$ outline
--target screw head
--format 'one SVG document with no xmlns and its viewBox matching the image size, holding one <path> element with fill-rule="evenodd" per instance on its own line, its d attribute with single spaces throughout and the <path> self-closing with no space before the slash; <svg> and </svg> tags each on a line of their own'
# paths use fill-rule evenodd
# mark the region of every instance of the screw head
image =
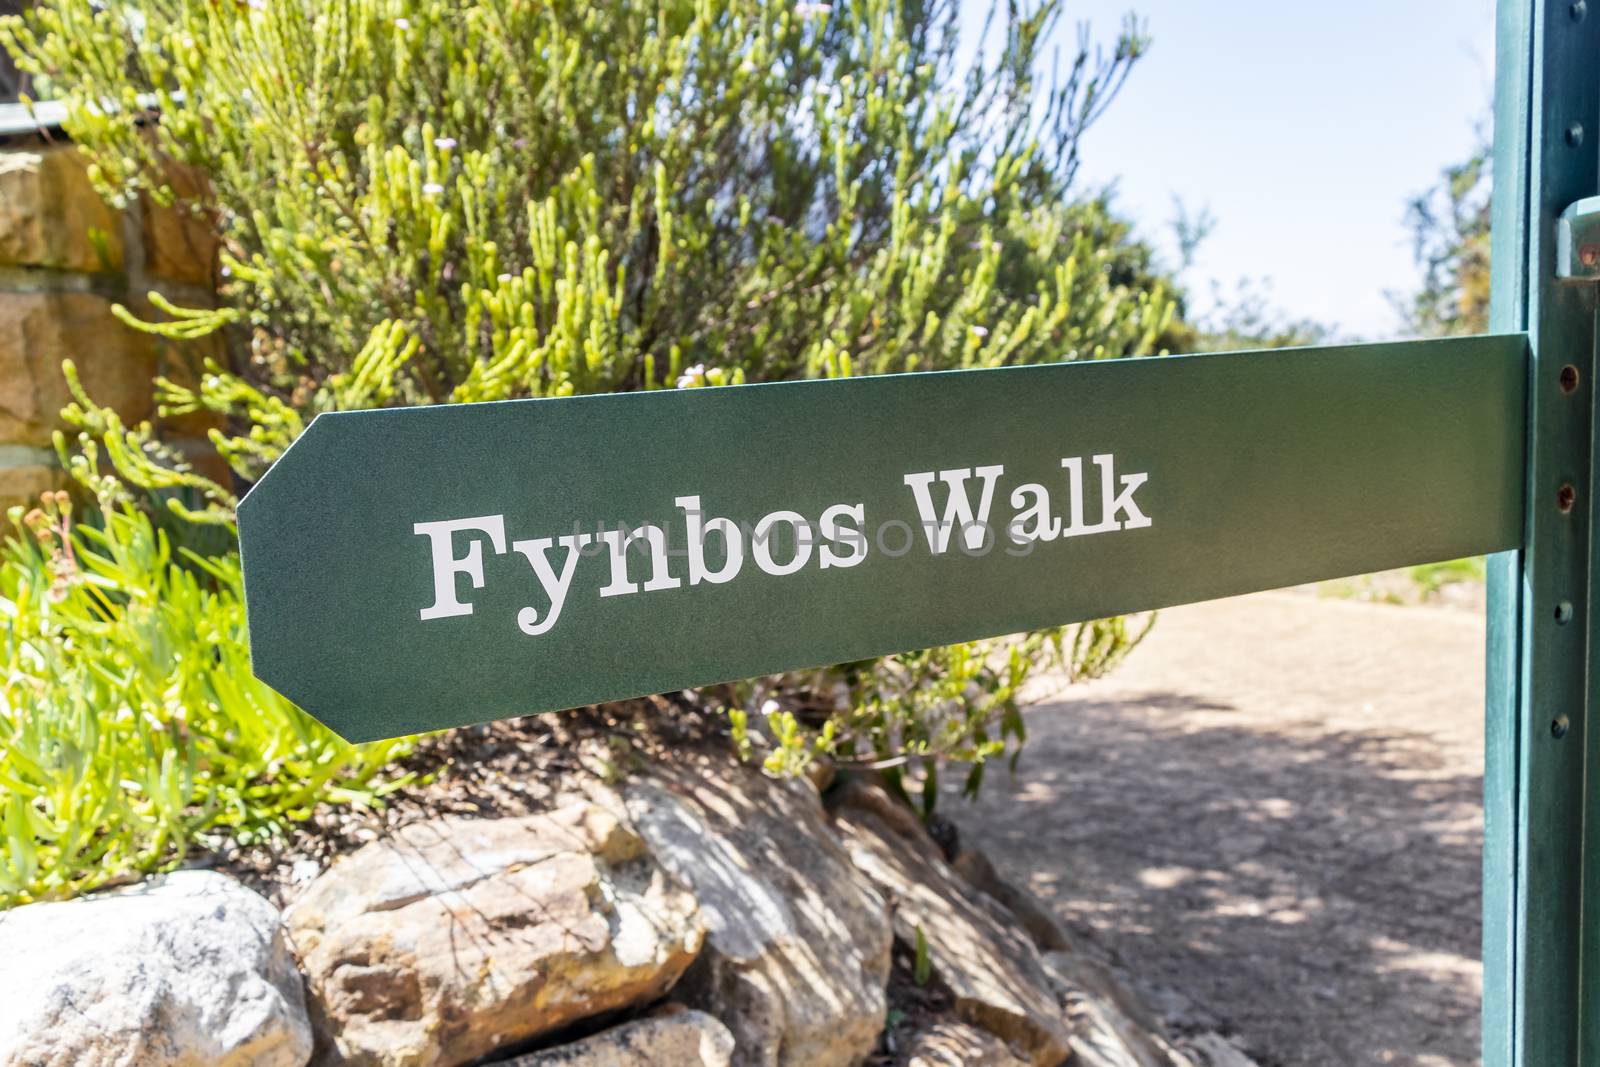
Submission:
<svg viewBox="0 0 1600 1067">
<path fill-rule="evenodd" d="M 1563 739 L 1569 731 L 1570 727 L 1570 723 L 1567 715 L 1559 715 L 1552 720 L 1550 727 L 1552 737 L 1558 740 Z"/>
<path fill-rule="evenodd" d="M 1569 7 L 1569 12 L 1571 19 L 1575 22 L 1581 22 L 1585 19 L 1587 12 L 1587 6 L 1585 0 L 1573 0 Z"/>
<path fill-rule="evenodd" d="M 1565 134 L 1567 143 L 1571 146 L 1576 147 L 1583 143 L 1584 135 L 1584 128 L 1582 123 L 1574 121 L 1568 127 Z"/>
</svg>

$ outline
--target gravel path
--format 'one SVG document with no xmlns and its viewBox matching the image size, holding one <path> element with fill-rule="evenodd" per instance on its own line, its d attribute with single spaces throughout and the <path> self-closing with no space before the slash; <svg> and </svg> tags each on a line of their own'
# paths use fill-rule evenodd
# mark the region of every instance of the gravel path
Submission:
<svg viewBox="0 0 1600 1067">
<path fill-rule="evenodd" d="M 951 798 L 943 808 L 1013 881 L 1028 885 L 1069 924 L 1121 959 L 1179 1031 L 1218 1028 L 1268 1067 L 1478 1063 L 1483 633 L 1482 616 L 1461 610 L 1364 604 L 1283 591 L 1165 611 L 1148 640 L 1115 675 L 1036 706 L 1029 715 L 1030 743 L 1014 780 L 996 774 L 975 806 Z"/>
</svg>

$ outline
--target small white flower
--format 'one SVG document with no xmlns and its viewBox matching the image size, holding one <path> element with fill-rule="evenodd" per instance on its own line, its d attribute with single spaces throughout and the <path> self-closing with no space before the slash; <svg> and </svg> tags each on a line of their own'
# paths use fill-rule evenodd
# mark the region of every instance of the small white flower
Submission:
<svg viewBox="0 0 1600 1067">
<path fill-rule="evenodd" d="M 430 182 L 422 185 L 422 191 L 425 195 L 432 196 L 444 193 L 444 188 L 440 183 Z"/>
<path fill-rule="evenodd" d="M 676 381 L 676 388 L 687 388 L 704 384 L 706 368 L 703 363 L 698 363 L 683 371 Z"/>
<path fill-rule="evenodd" d="M 266 4 L 265 0 L 248 0 L 248 6 L 253 10 L 259 11 L 266 9 Z"/>
<path fill-rule="evenodd" d="M 452 137 L 440 137 L 434 139 L 433 143 L 436 148 L 442 150 L 449 150 L 457 147 L 458 141 Z"/>
<path fill-rule="evenodd" d="M 497 276 L 497 280 L 501 283 L 509 283 L 513 277 L 510 273 L 502 273 Z"/>
<path fill-rule="evenodd" d="M 986 327 L 974 325 L 970 327 L 971 332 L 976 336 L 980 338 L 988 337 L 989 331 Z"/>
<path fill-rule="evenodd" d="M 230 277 L 232 272 L 229 266 L 223 265 L 220 272 L 223 277 Z"/>
<path fill-rule="evenodd" d="M 408 30 L 410 27 L 410 20 L 404 17 L 396 18 L 394 23 L 397 28 L 403 30 Z"/>
<path fill-rule="evenodd" d="M 783 710 L 780 704 L 776 699 L 768 698 L 763 704 L 761 708 L 761 714 L 764 716 L 769 716 Z"/>
<path fill-rule="evenodd" d="M 802 17 L 808 17 L 816 15 L 825 15 L 832 11 L 832 3 L 822 3 L 802 2 L 795 5 L 794 11 Z"/>
</svg>

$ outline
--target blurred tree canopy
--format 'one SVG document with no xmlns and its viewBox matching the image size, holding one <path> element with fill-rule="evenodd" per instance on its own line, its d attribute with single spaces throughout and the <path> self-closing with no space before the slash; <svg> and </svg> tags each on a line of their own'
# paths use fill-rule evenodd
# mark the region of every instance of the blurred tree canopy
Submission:
<svg viewBox="0 0 1600 1067">
<path fill-rule="evenodd" d="M 1490 206 L 1492 186 L 1492 151 L 1484 142 L 1466 160 L 1445 169 L 1440 185 L 1414 198 L 1407 208 L 1407 223 L 1412 233 L 1414 253 L 1424 275 L 1416 293 L 1395 301 L 1410 333 L 1419 336 L 1446 336 L 1487 332 L 1490 268 Z"/>
</svg>

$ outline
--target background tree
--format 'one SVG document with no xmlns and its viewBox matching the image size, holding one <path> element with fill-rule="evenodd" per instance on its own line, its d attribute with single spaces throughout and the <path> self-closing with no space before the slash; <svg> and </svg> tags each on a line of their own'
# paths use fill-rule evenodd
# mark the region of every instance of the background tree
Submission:
<svg viewBox="0 0 1600 1067">
<path fill-rule="evenodd" d="M 1487 144 L 1481 144 L 1465 161 L 1447 168 L 1439 185 L 1413 199 L 1407 210 L 1407 221 L 1413 236 L 1414 255 L 1423 271 L 1423 282 L 1414 294 L 1394 300 L 1403 317 L 1407 332 L 1419 336 L 1443 336 L 1482 333 L 1488 329 L 1490 247 L 1491 153 Z"/>
</svg>

